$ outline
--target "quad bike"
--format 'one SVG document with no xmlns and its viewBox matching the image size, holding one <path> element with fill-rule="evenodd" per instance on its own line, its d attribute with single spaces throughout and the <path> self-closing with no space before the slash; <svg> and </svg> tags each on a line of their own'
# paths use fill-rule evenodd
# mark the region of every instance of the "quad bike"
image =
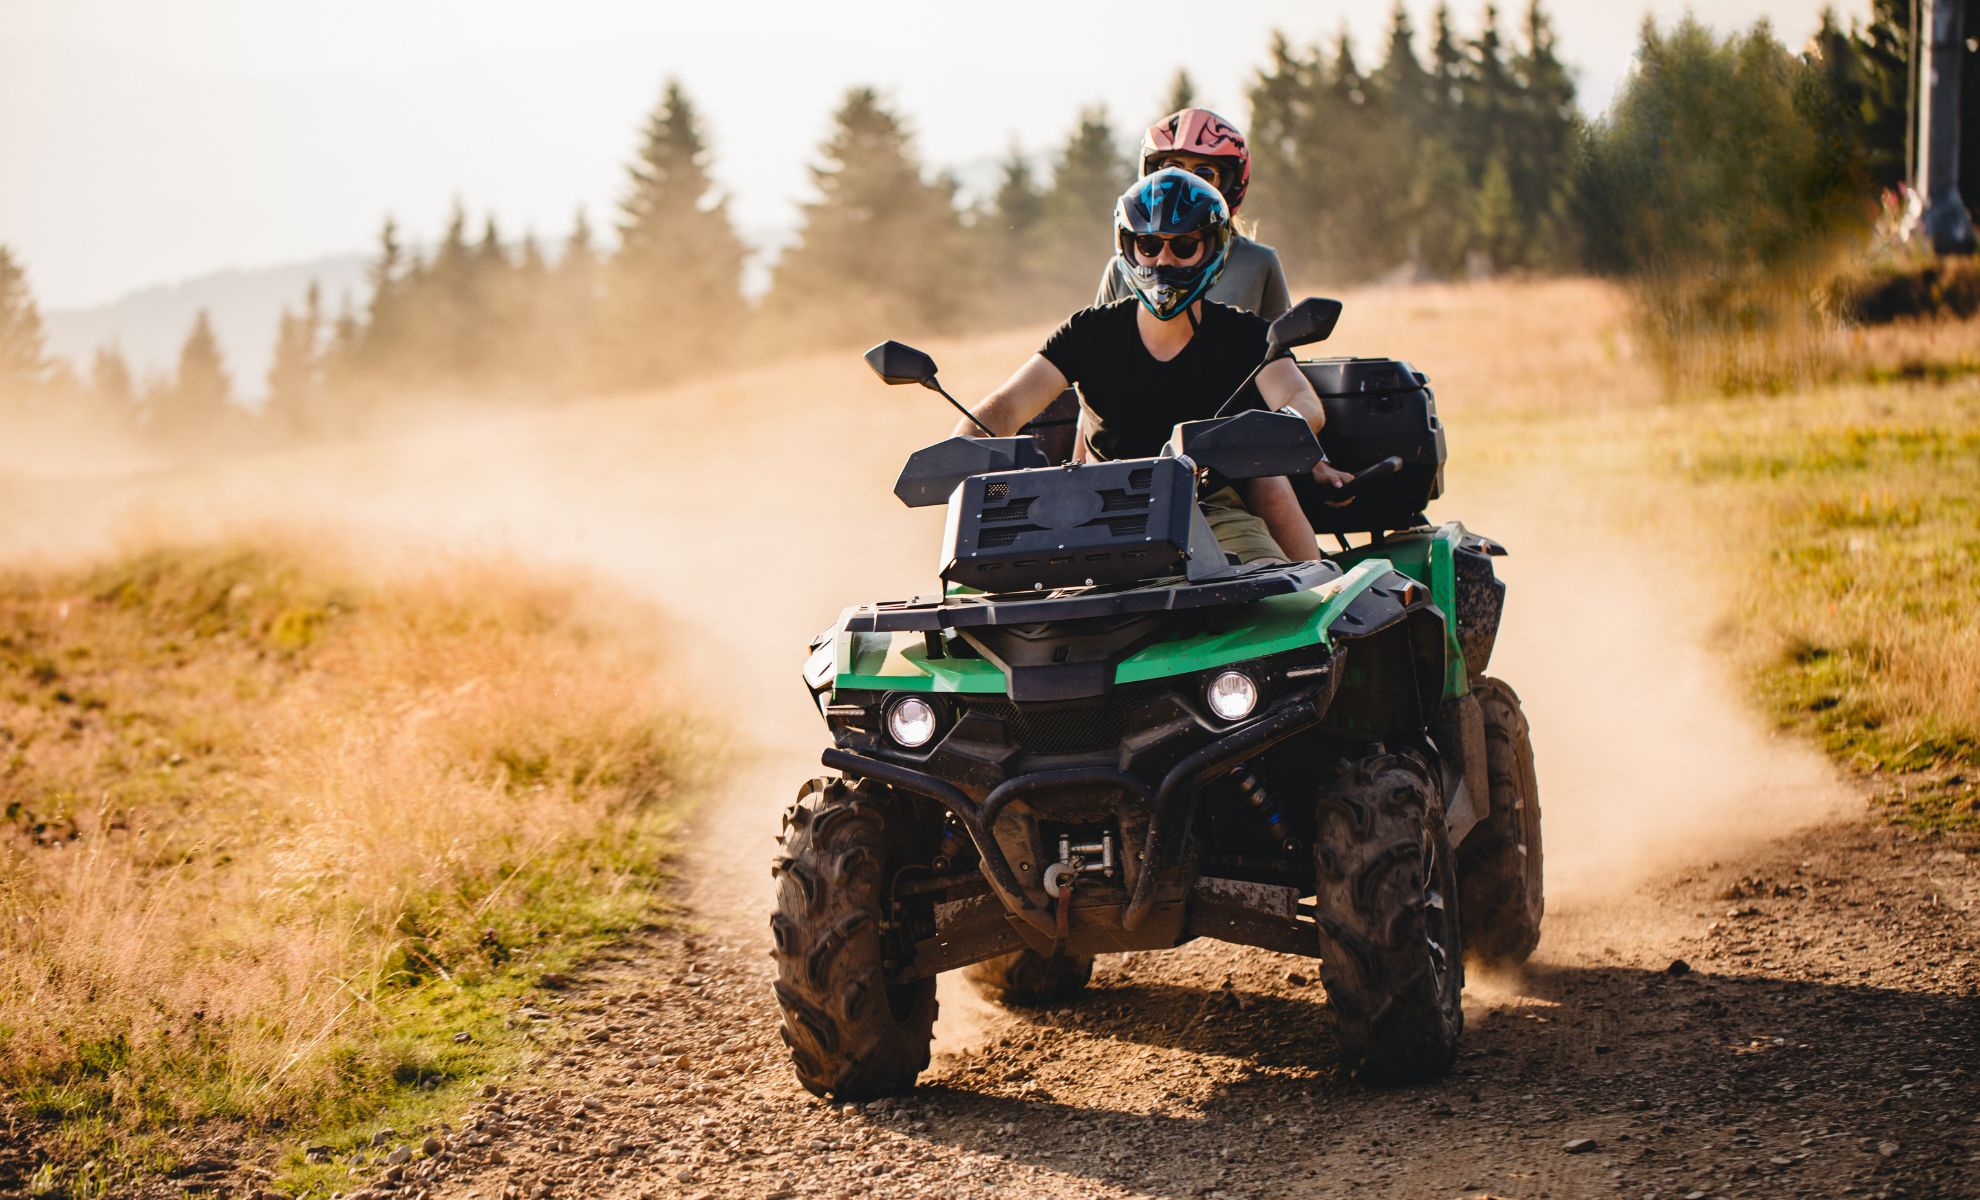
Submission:
<svg viewBox="0 0 1980 1200">
<path fill-rule="evenodd" d="M 1421 511 L 1440 491 L 1445 439 L 1425 377 L 1402 361 L 1334 358 L 1300 363 L 1323 400 L 1329 461 L 1358 475 L 1340 491 L 1310 485 L 1321 447 L 1299 417 L 1252 410 L 1179 425 L 1160 457 L 1054 466 L 1031 437 L 955 437 L 912 455 L 894 490 L 908 506 L 947 503 L 942 595 L 851 607 L 813 642 L 803 675 L 833 739 L 784 821 L 773 927 L 784 1035 L 801 1085 L 818 1094 L 858 1100 L 907 1090 L 928 1063 L 939 973 L 957 969 L 1009 1004 L 1065 1003 L 1086 985 L 1096 953 L 1176 947 L 1200 936 L 1317 958 L 1343 1063 L 1358 1078 L 1402 1083 L 1440 1076 L 1458 1052 L 1464 960 L 1518 963 L 1536 946 L 1543 909 L 1538 797 L 1527 727 L 1513 689 L 1486 674 L 1505 593 L 1492 564 L 1503 548 L 1454 522 L 1431 526 Z M 1222 553 L 1195 501 L 1204 480 L 1292 476 L 1315 528 L 1341 547 L 1321 561 L 1238 566 Z M 1267 360 L 1331 334 L 1340 304 L 1308 299 L 1272 324 Z M 883 380 L 942 390 L 928 355 L 889 341 L 866 355 Z"/>
</svg>

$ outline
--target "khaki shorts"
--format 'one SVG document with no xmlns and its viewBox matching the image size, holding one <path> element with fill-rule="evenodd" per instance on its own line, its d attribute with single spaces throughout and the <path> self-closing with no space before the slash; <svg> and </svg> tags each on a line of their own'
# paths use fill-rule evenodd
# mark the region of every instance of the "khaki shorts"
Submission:
<svg viewBox="0 0 1980 1200">
<path fill-rule="evenodd" d="M 1226 486 L 1202 498 L 1199 503 L 1209 525 L 1223 550 L 1243 564 L 1265 561 L 1285 562 L 1284 551 L 1272 536 L 1263 520 L 1246 508 L 1234 487 Z"/>
</svg>

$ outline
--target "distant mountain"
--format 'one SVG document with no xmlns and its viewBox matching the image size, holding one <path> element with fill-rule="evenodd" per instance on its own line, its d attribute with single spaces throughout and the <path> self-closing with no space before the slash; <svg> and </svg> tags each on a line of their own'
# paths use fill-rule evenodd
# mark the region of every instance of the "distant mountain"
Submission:
<svg viewBox="0 0 1980 1200">
<path fill-rule="evenodd" d="M 146 288 L 99 307 L 50 311 L 44 318 L 50 352 L 69 361 L 85 379 L 96 348 L 112 342 L 121 348 L 138 377 L 174 371 L 181 346 L 199 310 L 208 310 L 238 397 L 256 404 L 264 394 L 277 324 L 283 308 L 299 309 L 311 280 L 320 283 L 327 317 L 334 317 L 345 295 L 361 310 L 369 298 L 362 255 L 351 254 L 271 267 L 221 271 L 178 283 Z"/>
</svg>

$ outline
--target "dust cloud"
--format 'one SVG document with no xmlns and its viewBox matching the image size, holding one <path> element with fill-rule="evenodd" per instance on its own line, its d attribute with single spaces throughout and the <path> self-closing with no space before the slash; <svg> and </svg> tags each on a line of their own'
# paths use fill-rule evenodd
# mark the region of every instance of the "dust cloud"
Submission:
<svg viewBox="0 0 1980 1200">
<path fill-rule="evenodd" d="M 889 492 L 905 454 L 946 434 L 954 415 L 927 391 L 880 386 L 850 350 L 695 382 L 677 391 L 472 417 L 347 443 L 187 466 L 64 463 L 33 472 L 0 468 L 0 493 L 11 518 L 0 531 L 0 563 L 77 559 L 135 542 L 206 539 L 270 523 L 374 545 L 381 565 L 434 549 L 492 555 L 603 578 L 656 603 L 674 629 L 672 694 L 730 725 L 739 754 L 728 781 L 695 818 L 685 875 L 692 903 L 723 939 L 748 949 L 760 943 L 771 896 L 768 866 L 781 810 L 818 765 L 824 730 L 797 679 L 806 640 L 847 604 L 932 590 L 940 510 L 905 511 Z M 1586 505 L 1565 511 L 1560 497 L 1587 480 L 1472 477 L 1432 511 L 1504 541 L 1514 553 L 1500 564 L 1511 591 L 1494 670 L 1521 693 L 1534 726 L 1545 817 L 1551 918 L 1584 903 L 1603 910 L 1648 877 L 1687 864 L 1725 859 L 1759 840 L 1840 812 L 1844 796 L 1814 753 L 1765 736 L 1742 706 L 1711 646 L 1715 601 L 1703 576 L 1588 522 Z M 1038 330 L 930 345 L 951 391 L 967 399 L 993 386 L 1037 344 Z M 941 1047 L 953 1050 L 990 1018 L 954 986 L 945 987 Z"/>
<path fill-rule="evenodd" d="M 1828 765 L 1811 747 L 1769 734 L 1738 696 L 1730 666 L 1715 653 L 1713 631 L 1722 613 L 1705 563 L 1671 551 L 1667 545 L 1603 524 L 1586 493 L 1600 482 L 1570 470 L 1481 483 L 1443 502 L 1471 527 L 1506 544 L 1511 553 L 1496 564 L 1508 585 L 1506 614 L 1490 671 L 1517 689 L 1532 726 L 1540 783 L 1550 907 L 1622 896 L 1655 875 L 1692 865 L 1731 860 L 1765 840 L 1840 815 L 1851 802 Z"/>
</svg>

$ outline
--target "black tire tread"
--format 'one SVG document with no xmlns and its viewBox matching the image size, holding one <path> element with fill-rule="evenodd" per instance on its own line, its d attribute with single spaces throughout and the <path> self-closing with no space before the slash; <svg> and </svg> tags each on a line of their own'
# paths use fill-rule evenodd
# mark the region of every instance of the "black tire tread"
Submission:
<svg viewBox="0 0 1980 1200">
<path fill-rule="evenodd" d="M 1356 1077 L 1379 1083 L 1417 1082 L 1442 1076 L 1454 1062 L 1462 1029 L 1460 947 L 1450 946 L 1451 967 L 1441 984 L 1424 949 L 1430 916 L 1420 862 L 1426 822 L 1432 839 L 1445 839 L 1442 809 L 1428 769 L 1413 755 L 1377 753 L 1353 763 L 1343 763 L 1318 802 L 1319 832 L 1315 847 L 1316 916 L 1321 952 L 1320 970 L 1344 1063 Z M 1447 844 L 1440 847 L 1445 877 L 1440 886 L 1446 904 L 1456 904 L 1454 872 Z"/>
<path fill-rule="evenodd" d="M 1459 852 L 1460 904 L 1467 953 L 1486 966 L 1509 967 L 1525 963 L 1538 945 L 1544 913 L 1543 864 L 1538 787 L 1529 727 L 1515 691 L 1502 681 L 1481 675 L 1472 682 L 1484 717 L 1490 812 L 1465 840 Z"/>
<path fill-rule="evenodd" d="M 879 927 L 886 855 L 885 801 L 876 785 L 824 778 L 806 786 L 786 819 L 782 853 L 773 864 L 778 899 L 771 919 L 778 976 L 773 989 L 782 1013 L 781 1033 L 802 1086 L 814 1094 L 854 1101 L 905 1092 L 928 1065 L 937 1005 L 933 978 L 890 987 L 885 976 Z"/>
</svg>

